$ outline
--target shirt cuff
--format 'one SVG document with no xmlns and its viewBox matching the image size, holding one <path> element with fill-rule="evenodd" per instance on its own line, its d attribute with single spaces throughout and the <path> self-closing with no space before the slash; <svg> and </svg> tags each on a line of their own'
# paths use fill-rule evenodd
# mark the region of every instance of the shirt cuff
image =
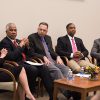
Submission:
<svg viewBox="0 0 100 100">
<path fill-rule="evenodd" d="M 84 57 L 83 53 L 81 53 L 82 57 Z"/>
<path fill-rule="evenodd" d="M 73 58 L 73 53 L 71 53 L 70 58 Z"/>
<path fill-rule="evenodd" d="M 57 56 L 57 58 L 60 58 L 60 56 Z"/>
</svg>

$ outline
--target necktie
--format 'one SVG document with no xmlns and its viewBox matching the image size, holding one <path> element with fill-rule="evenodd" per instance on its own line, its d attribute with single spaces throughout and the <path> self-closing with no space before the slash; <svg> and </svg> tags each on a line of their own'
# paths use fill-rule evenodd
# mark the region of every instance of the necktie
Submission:
<svg viewBox="0 0 100 100">
<path fill-rule="evenodd" d="M 77 49 L 74 39 L 72 37 L 71 41 L 72 39 L 72 48 L 74 54 L 77 50 Z"/>
<path fill-rule="evenodd" d="M 51 62 L 53 63 L 53 60 L 48 49 L 48 47 L 44 38 L 45 37 L 41 37 L 42 42 L 46 55 Z"/>
<path fill-rule="evenodd" d="M 71 41 L 72 39 L 72 48 L 74 54 L 77 50 L 77 49 L 74 39 L 72 37 Z M 79 59 L 78 58 L 74 58 L 74 59 L 77 63 Z"/>
<path fill-rule="evenodd" d="M 26 60 L 26 56 L 25 53 L 22 52 L 21 55 L 22 53 L 22 57 L 24 61 Z M 18 45 L 18 44 L 15 39 L 13 43 L 15 46 L 16 48 Z"/>
<path fill-rule="evenodd" d="M 15 46 L 16 48 L 18 45 L 15 39 L 13 43 Z"/>
<path fill-rule="evenodd" d="M 25 53 L 22 53 L 23 60 L 26 61 L 26 57 Z"/>
</svg>

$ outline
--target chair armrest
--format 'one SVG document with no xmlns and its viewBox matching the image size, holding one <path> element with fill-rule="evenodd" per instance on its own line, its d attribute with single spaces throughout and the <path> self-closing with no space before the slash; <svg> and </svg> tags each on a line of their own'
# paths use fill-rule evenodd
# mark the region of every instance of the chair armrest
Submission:
<svg viewBox="0 0 100 100">
<path fill-rule="evenodd" d="M 15 61 L 10 61 L 6 60 L 3 65 L 9 65 L 7 66 L 15 67 L 19 66 L 18 63 L 14 62 Z"/>
<path fill-rule="evenodd" d="M 37 61 L 36 60 L 32 58 L 31 61 L 37 63 Z"/>
<path fill-rule="evenodd" d="M 7 74 L 11 77 L 14 82 L 16 82 L 14 75 L 8 70 L 3 68 L 0 68 L 0 72 L 3 72 Z"/>
<path fill-rule="evenodd" d="M 87 59 L 91 64 L 92 62 L 92 61 L 91 57 L 87 56 L 86 58 L 85 56 L 85 61 Z"/>
<path fill-rule="evenodd" d="M 14 76 L 9 70 L 2 68 L 0 68 L 0 72 L 4 72 L 4 73 L 9 75 L 12 79 L 13 83 L 13 89 L 14 93 L 13 96 L 13 100 L 16 100 L 16 91 L 17 93 L 16 89 L 17 85 L 16 84 L 16 80 Z"/>
<path fill-rule="evenodd" d="M 97 62 L 95 58 L 93 57 L 91 57 L 91 60 L 93 64 L 97 65 Z"/>
<path fill-rule="evenodd" d="M 43 63 L 43 60 L 37 57 L 33 57 L 32 60 L 33 58 L 36 62 L 40 63 Z"/>
<path fill-rule="evenodd" d="M 68 58 L 64 56 L 60 56 L 63 61 L 66 66 L 68 62 Z"/>
</svg>

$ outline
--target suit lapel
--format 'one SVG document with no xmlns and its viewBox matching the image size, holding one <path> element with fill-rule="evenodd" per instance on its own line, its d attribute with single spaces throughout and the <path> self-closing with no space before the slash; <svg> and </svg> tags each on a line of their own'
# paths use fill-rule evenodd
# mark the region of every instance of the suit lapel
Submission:
<svg viewBox="0 0 100 100">
<path fill-rule="evenodd" d="M 49 39 L 45 36 L 44 38 L 47 45 L 49 47 L 49 45 L 48 44 L 51 42 L 47 40 Z"/>
<path fill-rule="evenodd" d="M 6 38 L 13 49 L 16 49 L 16 47 L 11 40 L 7 37 Z M 16 38 L 16 42 L 19 44 L 21 42 L 17 39 Z"/>
<path fill-rule="evenodd" d="M 41 50 L 44 50 L 43 43 L 42 45 L 41 38 L 38 34 L 38 32 L 36 35 L 37 41 L 41 48 Z"/>
<path fill-rule="evenodd" d="M 66 37 L 66 41 L 67 39 L 66 44 L 67 42 L 67 47 L 69 48 L 71 52 L 73 52 L 72 49 L 71 43 L 69 38 L 67 34 Z"/>
<path fill-rule="evenodd" d="M 18 44 L 19 45 L 21 41 L 17 39 L 16 40 L 16 41 Z"/>
<path fill-rule="evenodd" d="M 79 47 L 79 43 L 76 37 L 74 37 L 76 43 L 77 49 L 77 51 Z"/>
<path fill-rule="evenodd" d="M 6 38 L 7 40 L 13 49 L 15 49 L 16 48 L 12 42 L 7 36 Z"/>
</svg>

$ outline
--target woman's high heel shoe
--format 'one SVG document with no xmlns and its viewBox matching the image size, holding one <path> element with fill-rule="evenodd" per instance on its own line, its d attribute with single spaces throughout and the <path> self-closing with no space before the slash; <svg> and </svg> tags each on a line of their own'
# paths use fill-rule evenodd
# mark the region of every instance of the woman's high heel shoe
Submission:
<svg viewBox="0 0 100 100">
<path fill-rule="evenodd" d="M 37 100 L 35 98 L 31 99 L 33 98 L 29 98 L 26 94 L 25 100 Z"/>
<path fill-rule="evenodd" d="M 25 100 L 31 100 L 29 98 L 25 97 Z"/>
</svg>

